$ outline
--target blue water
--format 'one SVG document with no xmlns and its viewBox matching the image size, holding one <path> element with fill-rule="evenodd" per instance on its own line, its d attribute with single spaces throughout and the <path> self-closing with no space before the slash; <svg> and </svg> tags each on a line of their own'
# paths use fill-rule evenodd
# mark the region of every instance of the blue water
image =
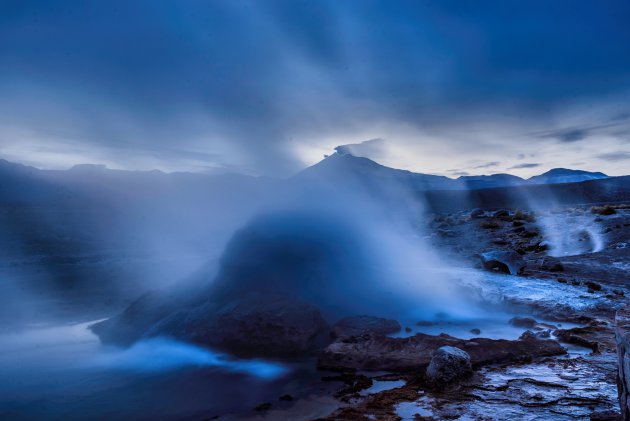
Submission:
<svg viewBox="0 0 630 421">
<path fill-rule="evenodd" d="M 40 327 L 0 335 L 0 420 L 60 419 L 108 419 L 202 419 L 220 415 L 252 412 L 255 407 L 264 402 L 274 402 L 278 407 L 280 395 L 289 394 L 299 396 L 318 380 L 312 369 L 308 370 L 300 366 L 288 366 L 271 361 L 234 359 L 224 354 L 192 345 L 160 338 L 139 343 L 127 349 L 101 346 L 97 338 L 86 328 L 90 323 L 72 325 Z"/>
</svg>

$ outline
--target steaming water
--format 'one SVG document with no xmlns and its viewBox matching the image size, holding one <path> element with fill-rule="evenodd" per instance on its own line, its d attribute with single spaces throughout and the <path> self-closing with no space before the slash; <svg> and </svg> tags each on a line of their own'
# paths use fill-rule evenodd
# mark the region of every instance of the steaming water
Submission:
<svg viewBox="0 0 630 421">
<path fill-rule="evenodd" d="M 463 339 L 478 337 L 497 339 L 517 339 L 528 329 L 515 327 L 508 323 L 513 316 L 530 316 L 520 307 L 515 307 L 513 303 L 534 303 L 551 308 L 557 307 L 559 302 L 568 311 L 584 311 L 592 307 L 611 306 L 609 300 L 599 295 L 589 294 L 586 290 L 544 279 L 519 277 L 497 273 L 471 270 L 467 267 L 453 267 L 431 269 L 436 272 L 436 279 L 442 279 L 450 285 L 453 291 L 457 290 L 459 306 L 453 307 L 451 312 L 434 314 L 428 318 L 410 318 L 399 320 L 405 329 L 391 336 L 396 337 L 405 337 L 420 333 L 436 335 L 443 333 Z M 537 321 L 567 329 L 580 326 L 573 323 L 564 322 L 560 323 L 536 317 Z M 566 346 L 571 355 L 589 353 L 588 349 L 572 346 Z M 472 332 L 473 329 L 480 329 L 480 333 Z M 461 302 L 467 303 L 462 307 Z"/>
<path fill-rule="evenodd" d="M 439 335 L 443 333 L 462 339 L 468 339 L 479 337 L 494 339 L 518 339 L 526 329 L 515 327 L 509 324 L 509 320 L 516 315 L 514 313 L 500 312 L 493 312 L 495 313 L 479 317 L 463 318 L 455 318 L 444 315 L 443 318 L 431 321 L 420 321 L 421 325 L 417 325 L 415 321 L 410 321 L 405 326 L 412 330 L 408 331 L 402 331 L 391 336 L 394 337 L 406 337 L 421 333 L 432 335 Z M 479 329 L 480 333 L 471 332 L 475 329 Z M 423 322 L 427 322 L 426 326 Z"/>
<path fill-rule="evenodd" d="M 200 367 L 216 367 L 228 371 L 237 372 L 264 379 L 273 379 L 287 373 L 287 369 L 281 365 L 260 361 L 235 361 L 222 354 L 188 344 L 166 339 L 154 339 L 137 343 L 129 349 L 104 352 L 96 357 L 88 363 L 110 368 L 141 372 L 160 372 L 189 366 Z"/>
<path fill-rule="evenodd" d="M 504 309 L 508 307 L 509 303 L 515 300 L 521 303 L 530 303 L 552 308 L 561 305 L 565 308 L 574 311 L 584 311 L 590 308 L 599 307 L 603 305 L 611 305 L 610 301 L 600 295 L 587 293 L 586 289 L 581 289 L 571 285 L 559 283 L 555 281 L 530 277 L 521 277 L 482 271 L 474 271 L 464 268 L 450 268 L 444 270 L 451 282 L 455 282 L 462 288 L 467 290 L 471 301 L 478 303 L 476 308 L 472 303 L 472 309 L 477 308 L 481 315 L 487 314 L 495 309 Z"/>
<path fill-rule="evenodd" d="M 557 257 L 578 255 L 587 253 L 598 252 L 604 249 L 605 245 L 603 236 L 600 225 L 595 221 L 596 216 L 588 214 L 581 214 L 550 213 L 539 217 L 539 223 L 543 230 L 545 239 L 550 246 L 549 255 Z"/>
<path fill-rule="evenodd" d="M 61 326 L 39 327 L 0 335 L 0 406 L 0 419 L 171 419 L 203 414 L 207 417 L 234 410 L 251 408 L 268 399 L 276 399 L 284 392 L 279 388 L 289 371 L 287 367 L 273 362 L 250 360 L 233 360 L 222 354 L 187 344 L 160 339 L 140 343 L 126 350 L 101 346 L 96 337 L 87 329 L 88 323 Z"/>
</svg>

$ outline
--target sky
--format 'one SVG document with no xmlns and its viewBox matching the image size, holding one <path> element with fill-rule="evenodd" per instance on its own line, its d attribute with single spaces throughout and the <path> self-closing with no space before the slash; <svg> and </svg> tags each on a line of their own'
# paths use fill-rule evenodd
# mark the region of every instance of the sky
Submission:
<svg viewBox="0 0 630 421">
<path fill-rule="evenodd" d="M 527 177 L 558 166 L 605 172 L 611 175 L 629 174 L 630 162 L 630 0 L 419 0 L 310 0 L 152 0 L 66 1 L 4 0 L 0 2 L 0 158 L 44 168 L 66 168 L 83 163 L 104 164 L 111 168 L 218 173 L 230 172 L 286 177 L 334 152 L 337 146 L 393 167 L 454 177 L 505 172 Z"/>
</svg>

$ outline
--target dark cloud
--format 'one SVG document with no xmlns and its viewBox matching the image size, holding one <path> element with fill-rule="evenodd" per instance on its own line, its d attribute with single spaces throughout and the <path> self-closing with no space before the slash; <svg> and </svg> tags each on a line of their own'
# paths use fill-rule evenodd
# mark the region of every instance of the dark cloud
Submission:
<svg viewBox="0 0 630 421">
<path fill-rule="evenodd" d="M 630 114 L 629 112 L 625 112 L 615 115 L 612 119 L 611 117 L 611 121 L 615 122 L 622 121 L 630 119 Z"/>
<path fill-rule="evenodd" d="M 473 167 L 476 169 L 480 169 L 494 167 L 500 165 L 500 162 L 498 161 L 492 161 Z"/>
<path fill-rule="evenodd" d="M 614 152 L 606 153 L 598 155 L 597 154 L 597 158 L 602 160 L 614 162 L 630 160 L 630 152 L 626 151 L 618 151 Z"/>
<path fill-rule="evenodd" d="M 447 0 L 401 1 L 370 0 L 353 2 L 292 0 L 183 2 L 172 0 L 113 0 L 105 2 L 28 0 L 0 2 L 0 123 L 6 136 L 5 125 L 34 131 L 40 141 L 62 152 L 65 145 L 53 131 L 112 161 L 143 157 L 157 163 L 165 159 L 202 160 L 213 166 L 239 168 L 258 173 L 287 174 L 303 164 L 296 159 L 295 144 L 359 130 L 370 124 L 386 123 L 436 133 L 459 126 L 465 134 L 468 123 L 516 118 L 526 127 L 533 121 L 539 127 L 567 104 L 589 104 L 630 89 L 630 3 L 624 0 L 611 0 L 603 7 L 595 0 L 568 2 L 489 0 L 481 4 Z M 585 139 L 591 129 L 574 129 L 555 135 L 564 142 Z M 515 144 L 507 140 L 501 147 L 508 149 Z M 3 142 L 19 142 L 14 137 Z"/>
<path fill-rule="evenodd" d="M 469 176 L 470 174 L 469 172 L 457 170 L 450 170 L 449 173 L 450 173 L 454 176 Z"/>
<path fill-rule="evenodd" d="M 544 137 L 557 139 L 563 142 L 576 142 L 585 139 L 589 136 L 591 129 L 585 128 L 573 128 L 569 129 L 554 131 L 544 135 Z"/>
<path fill-rule="evenodd" d="M 586 125 L 578 127 L 572 127 L 536 133 L 537 136 L 543 138 L 550 138 L 569 143 L 584 140 L 595 134 L 609 133 L 611 134 L 622 133 L 625 131 L 622 127 L 626 125 L 626 118 L 623 114 L 615 117 L 607 123 Z"/>
<path fill-rule="evenodd" d="M 523 164 L 518 164 L 508 168 L 508 170 L 515 169 L 523 169 L 540 167 L 542 165 L 539 163 L 521 163 Z"/>
</svg>

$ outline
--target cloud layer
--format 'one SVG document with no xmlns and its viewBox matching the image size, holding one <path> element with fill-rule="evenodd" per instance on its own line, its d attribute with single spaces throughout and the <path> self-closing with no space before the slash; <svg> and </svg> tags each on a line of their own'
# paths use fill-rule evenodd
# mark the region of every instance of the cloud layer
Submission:
<svg viewBox="0 0 630 421">
<path fill-rule="evenodd" d="M 629 150 L 630 34 L 630 3 L 623 0 L 569 2 L 493 0 L 474 5 L 458 1 L 293 1 L 187 2 L 156 0 L 93 2 L 3 1 L 0 12 L 0 156 L 45 167 L 62 167 L 81 162 L 102 162 L 114 167 L 287 175 L 331 152 L 336 145 L 347 145 L 377 138 L 387 138 L 387 151 L 370 150 L 390 165 L 426 172 L 448 173 L 448 168 L 477 173 L 483 170 L 501 171 L 517 165 L 518 156 L 535 154 L 542 167 L 588 162 L 581 167 L 615 173 L 622 171 L 621 162 L 600 157 L 608 153 Z"/>
</svg>

